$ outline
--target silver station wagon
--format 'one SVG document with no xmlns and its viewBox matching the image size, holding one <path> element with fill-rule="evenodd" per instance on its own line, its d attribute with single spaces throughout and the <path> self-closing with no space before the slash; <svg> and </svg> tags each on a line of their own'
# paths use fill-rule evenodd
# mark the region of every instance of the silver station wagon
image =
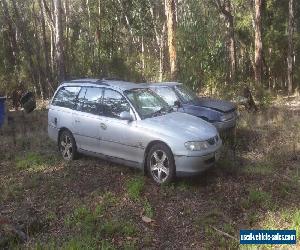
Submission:
<svg viewBox="0 0 300 250">
<path fill-rule="evenodd" d="M 174 111 L 161 97 L 145 86 L 128 82 L 92 79 L 80 79 L 62 83 L 57 90 L 49 106 L 48 121 L 48 133 L 50 138 L 57 142 L 60 152 L 65 160 L 73 160 L 78 152 L 95 156 L 129 166 L 140 168 L 151 176 L 158 184 L 170 182 L 176 175 L 192 175 L 197 174 L 212 166 L 218 158 L 219 152 L 222 142 L 215 127 L 209 123 L 197 117 L 187 114 Z"/>
</svg>

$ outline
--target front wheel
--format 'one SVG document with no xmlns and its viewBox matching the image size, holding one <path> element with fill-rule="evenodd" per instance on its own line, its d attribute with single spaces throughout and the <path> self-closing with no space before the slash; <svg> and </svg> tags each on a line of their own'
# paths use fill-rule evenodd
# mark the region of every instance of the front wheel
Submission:
<svg viewBox="0 0 300 250">
<path fill-rule="evenodd" d="M 159 184 L 163 184 L 171 182 L 175 177 L 175 165 L 173 155 L 170 149 L 165 144 L 161 143 L 156 143 L 158 144 L 153 145 L 150 150 L 148 154 L 147 161 L 147 168 L 148 172 L 154 181 Z"/>
<path fill-rule="evenodd" d="M 64 159 L 65 160 L 70 161 L 75 159 L 76 153 L 76 145 L 75 140 L 71 132 L 70 132 L 66 130 L 62 132 L 59 137 L 59 150 L 61 153 Z"/>
</svg>

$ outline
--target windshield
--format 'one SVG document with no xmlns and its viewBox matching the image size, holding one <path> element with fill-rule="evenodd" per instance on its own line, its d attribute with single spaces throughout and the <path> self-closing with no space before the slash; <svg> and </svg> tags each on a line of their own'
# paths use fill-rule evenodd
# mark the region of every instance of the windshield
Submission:
<svg viewBox="0 0 300 250">
<path fill-rule="evenodd" d="M 177 85 L 176 88 L 177 92 L 180 96 L 184 103 L 185 102 L 192 102 L 197 101 L 198 98 L 197 95 L 188 88 L 182 85 Z"/>
<path fill-rule="evenodd" d="M 173 109 L 160 97 L 151 90 L 146 88 L 142 88 L 140 89 L 134 89 L 128 90 L 124 92 L 127 97 L 131 102 L 134 107 L 141 117 L 143 119 L 156 116 L 165 114 L 169 112 L 172 112 Z"/>
</svg>

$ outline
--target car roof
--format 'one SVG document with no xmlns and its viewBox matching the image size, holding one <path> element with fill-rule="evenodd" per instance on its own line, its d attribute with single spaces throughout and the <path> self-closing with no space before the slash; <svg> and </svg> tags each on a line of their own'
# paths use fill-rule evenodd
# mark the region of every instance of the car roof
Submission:
<svg viewBox="0 0 300 250">
<path fill-rule="evenodd" d="M 101 86 L 107 86 L 111 88 L 116 90 L 123 91 L 138 88 L 145 88 L 149 87 L 144 84 L 138 84 L 136 83 L 119 80 L 98 79 L 90 78 L 84 78 L 82 79 L 78 79 L 67 81 L 62 82 L 61 86 L 96 86 L 94 85 Z"/>
<path fill-rule="evenodd" d="M 152 82 L 150 83 L 145 83 L 145 86 L 153 87 L 156 86 L 163 87 L 167 87 L 165 86 L 171 87 L 179 85 L 183 84 L 182 83 L 176 82 Z"/>
</svg>

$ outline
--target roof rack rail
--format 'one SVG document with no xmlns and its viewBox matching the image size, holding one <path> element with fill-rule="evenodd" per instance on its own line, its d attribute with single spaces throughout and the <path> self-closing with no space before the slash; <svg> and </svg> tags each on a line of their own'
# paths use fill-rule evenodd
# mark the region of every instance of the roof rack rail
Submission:
<svg viewBox="0 0 300 250">
<path fill-rule="evenodd" d="M 106 77 L 102 78 L 102 80 L 106 80 L 117 81 L 124 81 L 126 80 L 116 77 Z"/>
<path fill-rule="evenodd" d="M 75 79 L 63 81 L 61 84 L 66 83 L 87 83 L 99 85 L 103 85 L 107 86 L 109 85 L 102 80 L 100 79 L 84 78 L 80 78 L 82 79 Z"/>
</svg>

